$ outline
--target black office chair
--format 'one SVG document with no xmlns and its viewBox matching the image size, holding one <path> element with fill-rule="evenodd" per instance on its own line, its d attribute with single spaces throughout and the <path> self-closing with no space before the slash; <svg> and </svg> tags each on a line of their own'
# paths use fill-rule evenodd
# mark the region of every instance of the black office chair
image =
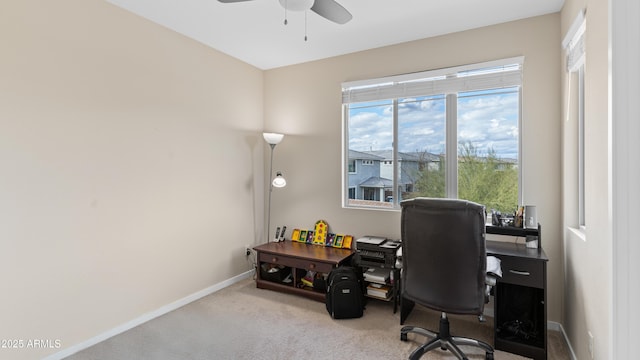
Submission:
<svg viewBox="0 0 640 360">
<path fill-rule="evenodd" d="M 416 303 L 442 312 L 438 333 L 414 326 L 404 326 L 401 330 L 401 340 L 406 341 L 408 333 L 416 333 L 425 336 L 430 340 L 413 351 L 408 359 L 417 360 L 425 353 L 439 347 L 444 350 L 449 350 L 460 359 L 468 359 L 457 345 L 467 345 L 482 348 L 486 353 L 486 359 L 493 359 L 493 348 L 487 343 L 473 339 L 450 335 L 447 313 L 482 315 L 485 303 L 488 299 L 486 292 L 485 210 L 483 206 L 469 201 L 450 199 L 415 198 L 401 202 L 402 210 L 401 226 L 402 240 L 401 311 L 401 325 Z"/>
</svg>

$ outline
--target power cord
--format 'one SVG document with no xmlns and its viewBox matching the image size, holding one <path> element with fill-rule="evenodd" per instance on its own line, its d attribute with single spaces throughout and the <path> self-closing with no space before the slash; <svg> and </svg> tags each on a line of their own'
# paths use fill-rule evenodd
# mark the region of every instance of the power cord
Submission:
<svg viewBox="0 0 640 360">
<path fill-rule="evenodd" d="M 253 270 L 253 280 L 257 280 L 257 267 L 255 255 L 250 249 L 246 249 L 246 260 L 250 270 Z"/>
</svg>

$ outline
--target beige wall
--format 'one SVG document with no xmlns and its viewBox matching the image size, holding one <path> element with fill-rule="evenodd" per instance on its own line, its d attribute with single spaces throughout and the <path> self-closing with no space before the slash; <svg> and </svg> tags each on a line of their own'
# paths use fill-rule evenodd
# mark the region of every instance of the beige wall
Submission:
<svg viewBox="0 0 640 360">
<path fill-rule="evenodd" d="M 259 243 L 263 229 L 264 174 L 269 163 L 260 133 L 264 129 L 288 134 L 275 149 L 274 170 L 283 170 L 290 184 L 273 192 L 272 226 L 312 227 L 316 219 L 326 219 L 334 231 L 362 235 L 369 233 L 399 238 L 399 212 L 341 209 L 341 82 L 525 55 L 522 138 L 525 203 L 537 205 L 549 261 L 548 320 L 564 323 L 578 355 L 585 354 L 587 328 L 596 334 L 596 352 L 605 354 L 607 297 L 592 279 L 605 279 L 608 267 L 601 273 L 587 265 L 601 262 L 598 252 L 609 251 L 598 238 L 606 229 L 588 234 L 598 245 L 583 244 L 566 237 L 566 220 L 561 222 L 561 160 L 557 155 L 568 147 L 559 85 L 565 77 L 561 71 L 560 39 L 579 7 L 569 0 L 564 12 L 263 72 L 99 0 L 34 1 L 0 3 L 0 252 L 3 279 L 0 339 L 60 339 L 64 349 L 250 269 L 243 256 L 244 244 Z M 11 351 L 10 358 L 32 358 L 59 351 L 60 349 Z M 600 192 L 604 162 L 592 168 L 594 179 L 588 191 Z M 587 93 L 595 104 L 593 119 L 604 110 L 598 93 Z M 567 276 L 564 279 L 563 244 L 567 244 Z M 588 221 L 601 215 L 595 206 L 588 212 Z M 591 137 L 603 130 L 601 124 L 593 128 Z M 601 68 L 601 58 L 587 60 Z M 607 31 L 600 20 L 596 29 Z"/>
<path fill-rule="evenodd" d="M 346 55 L 325 60 L 267 71 L 265 77 L 265 128 L 289 134 L 276 149 L 274 169 L 283 170 L 288 180 L 287 188 L 274 190 L 273 199 L 272 227 L 283 224 L 289 227 L 311 228 L 317 219 L 327 220 L 333 231 L 362 236 L 370 233 L 399 239 L 400 227 L 400 212 L 347 209 L 341 208 L 341 82 L 440 68 L 525 55 L 524 75 L 522 143 L 524 186 L 524 203 L 537 205 L 539 220 L 543 226 L 543 246 L 550 260 L 548 266 L 548 306 L 549 320 L 558 322 L 562 321 L 561 304 L 563 289 L 563 264 L 560 216 L 561 204 L 560 111 L 560 22 L 559 13 L 520 21 Z"/>
<path fill-rule="evenodd" d="M 563 233 L 566 262 L 565 267 L 564 310 L 563 325 L 578 359 L 590 359 L 588 331 L 594 336 L 594 359 L 608 359 L 610 348 L 611 265 L 611 251 L 612 231 L 610 215 L 609 171 L 608 86 L 608 0 L 566 0 L 561 16 L 562 37 L 566 34 L 580 9 L 586 9 L 587 26 L 586 32 L 585 119 L 585 204 L 586 230 L 582 232 L 584 239 L 577 235 L 574 230 L 577 226 L 577 116 L 574 96 L 569 107 L 567 100 L 568 93 L 567 76 L 562 68 L 563 114 L 562 128 L 563 180 Z M 574 81 L 573 94 L 577 88 Z M 564 53 L 560 56 L 564 64 Z"/>
<path fill-rule="evenodd" d="M 2 276 L 0 302 L 0 339 L 60 339 L 62 349 L 0 350 L 0 359 L 35 359 L 79 343 L 172 302 L 249 270 L 243 249 L 262 233 L 263 203 L 263 180 L 263 72 L 100 0 L 71 0 L 49 1 L 0 1 L 0 272 Z"/>
</svg>

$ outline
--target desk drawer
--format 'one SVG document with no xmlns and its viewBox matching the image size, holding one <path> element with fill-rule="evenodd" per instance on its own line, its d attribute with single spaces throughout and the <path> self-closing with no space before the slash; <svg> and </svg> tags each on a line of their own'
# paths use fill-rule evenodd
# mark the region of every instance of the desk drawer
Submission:
<svg viewBox="0 0 640 360">
<path fill-rule="evenodd" d="M 311 260 L 306 260 L 298 258 L 291 257 L 274 254 L 263 253 L 259 253 L 259 262 L 264 262 L 302 269 L 315 271 L 323 273 L 327 273 L 331 271 L 333 267 L 332 264 Z"/>
<path fill-rule="evenodd" d="M 501 257 L 502 278 L 498 281 L 512 284 L 540 288 L 544 288 L 545 281 L 544 262 L 533 260 L 505 256 Z"/>
</svg>

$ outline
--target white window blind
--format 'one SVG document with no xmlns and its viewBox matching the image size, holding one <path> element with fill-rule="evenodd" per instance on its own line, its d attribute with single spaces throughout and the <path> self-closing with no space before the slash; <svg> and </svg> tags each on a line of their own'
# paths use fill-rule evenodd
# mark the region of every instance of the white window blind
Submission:
<svg viewBox="0 0 640 360">
<path fill-rule="evenodd" d="M 571 80 L 572 74 L 576 73 L 578 77 L 577 99 L 578 151 L 577 165 L 578 175 L 578 202 L 577 206 L 578 214 L 578 225 L 582 228 L 586 227 L 585 218 L 585 133 L 585 80 L 584 82 L 585 72 L 586 48 L 585 39 L 586 21 L 584 8 L 578 14 L 565 36 L 562 42 L 562 46 L 566 53 L 567 88 L 567 109 L 571 109 L 571 90 L 572 92 Z M 566 115 L 568 121 L 571 112 L 567 110 Z"/>
<path fill-rule="evenodd" d="M 342 84 L 342 96 L 343 104 L 420 96 L 425 96 L 518 86 L 522 85 L 522 65 L 525 57 L 516 57 L 482 63 L 394 76 L 358 81 L 346 82 Z"/>
<path fill-rule="evenodd" d="M 584 64 L 586 51 L 585 44 L 585 40 L 586 20 L 584 10 L 581 10 L 569 29 L 562 43 L 563 49 L 566 49 L 566 72 L 575 72 Z"/>
</svg>

